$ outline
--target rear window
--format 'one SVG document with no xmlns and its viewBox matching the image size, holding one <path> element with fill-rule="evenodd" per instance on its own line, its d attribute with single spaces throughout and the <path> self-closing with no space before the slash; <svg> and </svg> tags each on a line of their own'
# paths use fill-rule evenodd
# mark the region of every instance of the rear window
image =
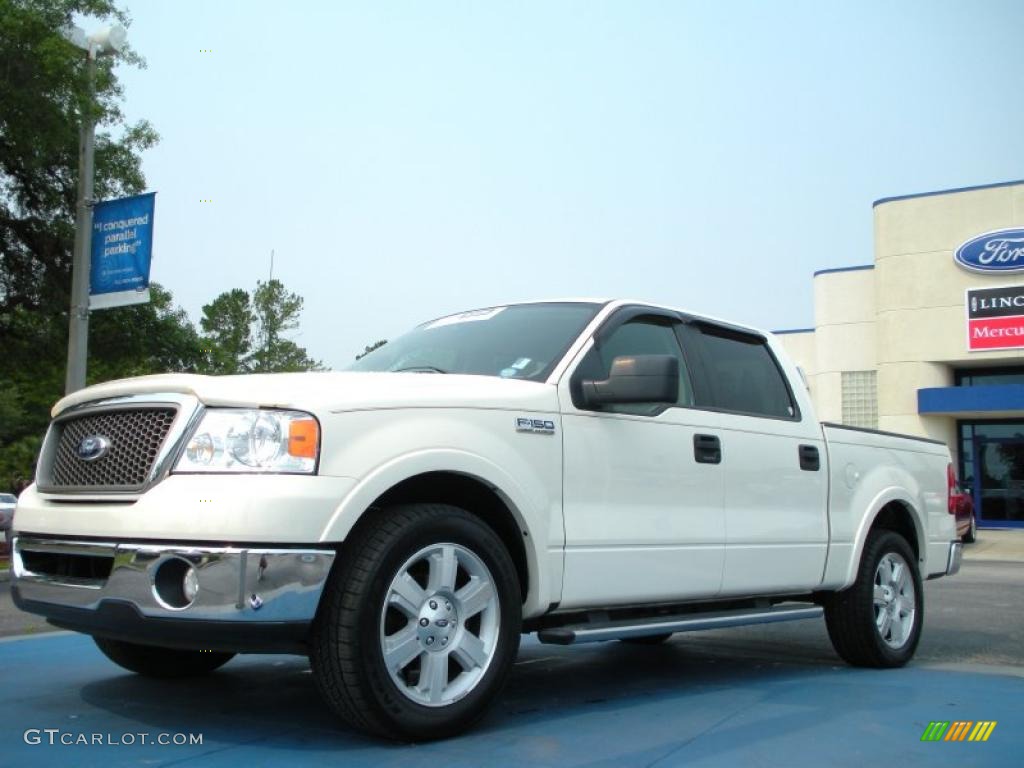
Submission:
<svg viewBox="0 0 1024 768">
<path fill-rule="evenodd" d="M 795 418 L 797 414 L 786 380 L 763 339 L 758 337 L 713 326 L 700 326 L 705 357 L 716 406 L 724 410 L 759 416 L 789 419 Z"/>
</svg>

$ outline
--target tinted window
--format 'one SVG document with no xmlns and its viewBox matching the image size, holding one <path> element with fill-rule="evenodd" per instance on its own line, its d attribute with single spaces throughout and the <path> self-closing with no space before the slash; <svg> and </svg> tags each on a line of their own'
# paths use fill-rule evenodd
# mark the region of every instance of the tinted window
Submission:
<svg viewBox="0 0 1024 768">
<path fill-rule="evenodd" d="M 716 406 L 725 410 L 781 418 L 793 418 L 796 412 L 783 376 L 765 343 L 759 338 L 705 326 L 701 330 L 709 380 L 714 394 Z"/>
<path fill-rule="evenodd" d="M 600 305 L 589 303 L 535 303 L 475 310 L 445 317 L 424 324 L 373 351 L 348 368 L 355 371 L 410 371 L 485 375 L 543 381 L 597 312 Z"/>
<path fill-rule="evenodd" d="M 680 378 L 678 405 L 693 406 L 693 394 L 686 365 L 672 325 L 648 320 L 634 320 L 623 325 L 595 344 L 582 362 L 575 375 L 577 379 L 604 380 L 608 378 L 614 358 L 620 356 L 647 355 L 670 355 L 678 359 Z M 659 404 L 632 404 L 626 405 L 607 406 L 602 410 L 621 413 L 646 414 L 662 411 L 663 406 Z"/>
</svg>

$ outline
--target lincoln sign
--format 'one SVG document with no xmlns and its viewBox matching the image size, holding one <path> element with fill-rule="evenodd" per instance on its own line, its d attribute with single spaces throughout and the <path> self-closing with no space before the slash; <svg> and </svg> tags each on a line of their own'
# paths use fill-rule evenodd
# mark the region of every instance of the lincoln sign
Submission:
<svg viewBox="0 0 1024 768">
<path fill-rule="evenodd" d="M 968 350 L 975 351 L 1024 348 L 1024 285 L 1016 286 L 967 290 L 966 297 L 968 336 Z"/>
</svg>

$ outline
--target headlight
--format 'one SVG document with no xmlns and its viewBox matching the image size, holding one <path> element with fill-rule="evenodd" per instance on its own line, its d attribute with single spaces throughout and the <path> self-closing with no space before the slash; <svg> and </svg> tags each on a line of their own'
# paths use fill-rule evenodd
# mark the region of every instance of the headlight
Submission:
<svg viewBox="0 0 1024 768">
<path fill-rule="evenodd" d="M 261 472 L 314 473 L 319 449 L 319 424 L 312 415 L 297 411 L 218 408 L 206 410 L 199 424 L 193 431 L 184 451 L 174 468 L 176 472 Z"/>
</svg>

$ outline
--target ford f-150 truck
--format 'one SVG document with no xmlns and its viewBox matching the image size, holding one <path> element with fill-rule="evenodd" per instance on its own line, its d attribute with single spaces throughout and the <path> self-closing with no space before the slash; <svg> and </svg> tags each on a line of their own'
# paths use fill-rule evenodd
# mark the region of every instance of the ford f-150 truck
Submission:
<svg viewBox="0 0 1024 768">
<path fill-rule="evenodd" d="M 897 667 L 911 659 L 923 628 L 923 580 L 957 572 L 961 553 L 949 500 L 953 479 L 948 449 L 937 441 L 817 422 L 803 378 L 769 333 L 638 301 L 577 301 L 514 304 L 460 313 L 426 323 L 365 356 L 347 371 L 214 377 L 170 374 L 107 382 L 76 392 L 55 404 L 33 484 L 20 496 L 14 520 L 13 595 L 18 605 L 62 627 L 87 633 L 112 661 L 139 674 L 166 677 L 208 673 L 241 651 L 308 654 L 316 684 L 328 705 L 354 727 L 394 738 L 421 740 L 453 735 L 479 718 L 507 678 L 523 633 L 536 632 L 542 642 L 567 644 L 603 640 L 658 643 L 676 632 L 823 616 L 836 652 L 854 666 Z"/>
</svg>

